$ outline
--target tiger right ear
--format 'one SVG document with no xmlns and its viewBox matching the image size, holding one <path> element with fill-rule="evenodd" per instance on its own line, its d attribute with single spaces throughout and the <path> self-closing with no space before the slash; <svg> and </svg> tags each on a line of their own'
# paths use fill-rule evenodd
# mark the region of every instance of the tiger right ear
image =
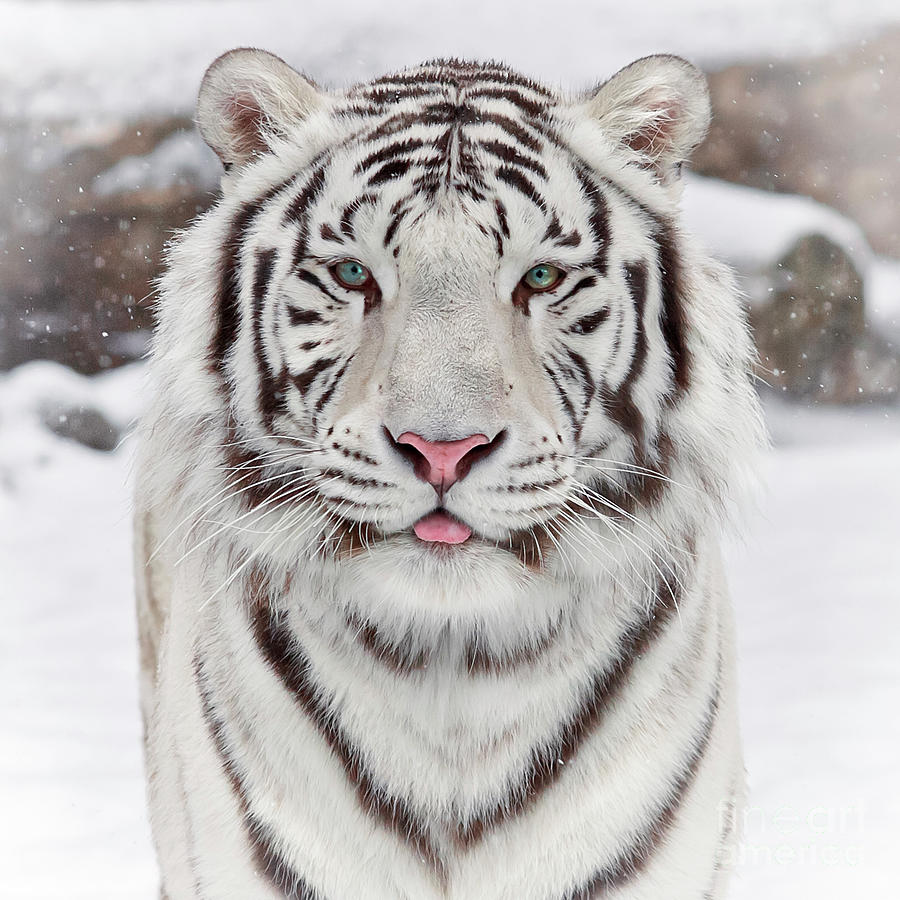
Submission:
<svg viewBox="0 0 900 900">
<path fill-rule="evenodd" d="M 278 57 L 265 51 L 243 48 L 230 51 L 217 58 L 207 69 L 199 91 L 196 119 L 202 137 L 220 158 L 227 169 L 244 164 L 256 156 L 269 151 L 272 141 L 287 134 L 291 126 L 304 119 L 324 103 L 325 95 L 311 82 Z"/>
<path fill-rule="evenodd" d="M 587 102 L 588 111 L 601 125 L 613 140 L 634 152 L 637 163 L 652 170 L 664 184 L 676 180 L 683 163 L 705 135 L 711 118 L 710 99 L 705 77 L 701 71 L 682 58 L 668 55 L 656 55 L 640 59 L 621 70 L 604 83 Z"/>
</svg>

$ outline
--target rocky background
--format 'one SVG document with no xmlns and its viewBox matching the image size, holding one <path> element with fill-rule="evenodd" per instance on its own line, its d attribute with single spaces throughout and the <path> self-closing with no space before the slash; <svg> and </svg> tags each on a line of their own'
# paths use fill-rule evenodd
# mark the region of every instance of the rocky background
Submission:
<svg viewBox="0 0 900 900">
<path fill-rule="evenodd" d="M 0 372 L 32 359 L 54 359 L 82 373 L 95 373 L 139 358 L 146 348 L 153 319 L 153 287 L 167 239 L 212 203 L 219 173 L 218 163 L 184 116 L 148 114 L 143 118 L 99 123 L 8 121 L 0 132 L 0 195 L 11 200 L 0 207 Z M 761 59 L 708 72 L 714 107 L 713 127 L 693 163 L 696 173 L 771 192 L 807 195 L 835 208 L 860 225 L 871 248 L 883 258 L 900 259 L 900 77 L 900 30 L 836 53 L 790 62 Z M 760 354 L 760 376 L 774 390 L 805 401 L 831 403 L 894 402 L 900 388 L 900 357 L 896 331 L 876 328 L 867 312 L 867 283 L 855 249 L 810 232 L 782 257 L 752 271 L 742 267 Z"/>
</svg>

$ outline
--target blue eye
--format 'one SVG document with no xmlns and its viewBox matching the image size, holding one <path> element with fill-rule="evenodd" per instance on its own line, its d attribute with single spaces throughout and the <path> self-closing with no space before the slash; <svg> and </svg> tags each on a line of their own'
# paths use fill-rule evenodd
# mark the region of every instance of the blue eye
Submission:
<svg viewBox="0 0 900 900">
<path fill-rule="evenodd" d="M 522 280 L 527 287 L 534 291 L 546 291 L 552 289 L 560 283 L 565 274 L 560 268 L 550 264 L 545 263 L 536 265 L 526 272 Z"/>
<path fill-rule="evenodd" d="M 358 290 L 366 288 L 372 280 L 372 272 L 361 263 L 355 260 L 345 260 L 331 267 L 332 274 L 336 281 L 344 287 L 351 290 Z"/>
</svg>

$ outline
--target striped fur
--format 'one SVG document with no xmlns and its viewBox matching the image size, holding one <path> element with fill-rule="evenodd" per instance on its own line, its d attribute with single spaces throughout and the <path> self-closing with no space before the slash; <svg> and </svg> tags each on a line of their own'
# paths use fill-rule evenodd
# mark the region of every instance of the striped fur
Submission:
<svg viewBox="0 0 900 900">
<path fill-rule="evenodd" d="M 678 168 L 705 128 L 709 105 L 695 69 L 669 56 L 639 61 L 586 97 L 566 98 L 500 65 L 439 61 L 330 94 L 260 51 L 236 51 L 213 64 L 202 89 L 197 121 L 226 166 L 222 198 L 172 246 L 162 289 L 139 471 L 136 557 L 151 816 L 166 898 L 553 900 L 723 897 L 742 771 L 736 721 L 732 628 L 718 551 L 718 538 L 762 441 L 758 407 L 748 379 L 750 345 L 731 275 L 694 246 L 677 225 Z M 410 529 L 439 502 L 390 438 L 408 430 L 435 441 L 487 434 L 494 444 L 443 497 L 443 508 L 472 527 L 473 537 L 459 546 L 425 544 Z M 342 288 L 331 267 L 342 259 L 360 260 L 375 276 L 363 291 Z M 520 279 L 542 261 L 566 272 L 557 288 L 535 293 Z"/>
</svg>

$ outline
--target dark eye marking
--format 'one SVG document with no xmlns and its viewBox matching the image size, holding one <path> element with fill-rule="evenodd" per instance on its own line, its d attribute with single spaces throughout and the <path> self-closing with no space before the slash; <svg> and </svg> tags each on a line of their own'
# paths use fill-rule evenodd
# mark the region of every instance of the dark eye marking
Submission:
<svg viewBox="0 0 900 900">
<path fill-rule="evenodd" d="M 607 308 L 603 308 L 593 313 L 579 319 L 569 328 L 570 332 L 583 335 L 590 334 L 608 319 L 610 310 Z"/>
<path fill-rule="evenodd" d="M 597 282 L 596 276 L 590 275 L 581 279 L 562 297 L 548 305 L 548 310 L 552 310 L 556 307 L 560 306 L 580 292 L 594 286 Z"/>
<path fill-rule="evenodd" d="M 288 313 L 291 326 L 298 326 L 324 323 L 324 319 L 317 311 L 289 306 Z"/>
<path fill-rule="evenodd" d="M 334 303 L 341 306 L 347 306 L 347 301 L 334 295 L 315 274 L 305 269 L 300 269 L 295 273 L 299 279 L 311 285 L 323 293 Z"/>
</svg>

